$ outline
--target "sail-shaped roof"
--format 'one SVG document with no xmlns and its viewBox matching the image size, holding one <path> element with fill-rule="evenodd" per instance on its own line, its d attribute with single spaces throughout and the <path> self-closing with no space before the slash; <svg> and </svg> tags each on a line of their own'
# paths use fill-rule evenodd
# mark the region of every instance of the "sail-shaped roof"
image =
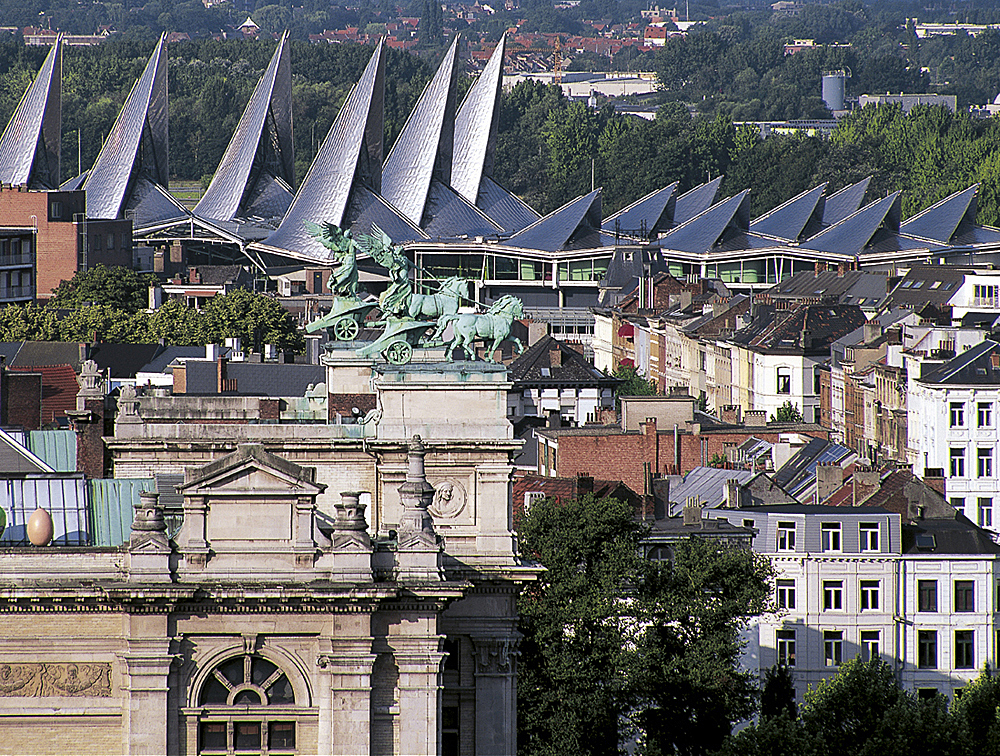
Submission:
<svg viewBox="0 0 1000 756">
<path fill-rule="evenodd" d="M 87 213 L 89 217 L 111 219 L 122 217 L 127 209 L 133 212 L 137 228 L 173 218 L 183 217 L 187 213 L 180 204 L 173 201 L 166 189 L 169 185 L 167 65 L 166 38 L 164 33 L 155 47 L 143 73 L 132 89 L 83 185 L 87 195 Z"/>
<path fill-rule="evenodd" d="M 500 100 L 502 88 L 503 62 L 507 36 L 503 33 L 497 46 L 476 82 L 469 90 L 457 114 L 454 129 L 454 147 L 451 174 L 451 186 L 470 202 L 475 203 L 479 195 L 481 181 L 484 176 L 492 177 Z"/>
<path fill-rule="evenodd" d="M 902 223 L 899 231 L 903 233 L 948 244 L 952 240 L 960 226 L 969 226 L 974 224 L 977 210 L 977 199 L 979 184 L 974 184 L 966 189 L 955 193 L 945 198 Z"/>
<path fill-rule="evenodd" d="M 288 49 L 288 31 L 281 38 L 266 70 L 258 82 L 208 188 L 195 208 L 195 215 L 208 219 L 229 220 L 239 217 L 281 218 L 293 200 L 294 170 L 294 156 L 292 132 L 291 71 Z"/>
<path fill-rule="evenodd" d="M 900 204 L 901 192 L 897 191 L 880 200 L 873 202 L 835 225 L 829 227 L 802 243 L 802 247 L 820 251 L 853 255 L 861 253 L 869 244 L 879 229 L 884 228 L 891 232 L 899 232 Z"/>
<path fill-rule="evenodd" d="M 604 219 L 602 226 L 607 233 L 644 234 L 646 238 L 654 238 L 657 233 L 672 226 L 678 181 L 668 186 L 650 193 L 628 206 Z"/>
<path fill-rule="evenodd" d="M 662 248 L 694 253 L 704 253 L 720 243 L 728 230 L 746 231 L 749 224 L 749 188 L 736 195 L 720 202 L 660 237 L 659 244 Z"/>
<path fill-rule="evenodd" d="M 431 238 L 450 238 L 482 236 L 487 237 L 500 235 L 504 229 L 480 209 L 470 202 L 453 188 L 435 179 L 431 184 L 424 214 L 429 220 L 424 229 Z"/>
<path fill-rule="evenodd" d="M 870 176 L 854 184 L 845 187 L 825 199 L 823 223 L 828 226 L 838 223 L 859 210 L 863 203 L 871 178 Z"/>
<path fill-rule="evenodd" d="M 479 194 L 475 204 L 481 209 L 494 221 L 500 225 L 506 233 L 515 233 L 525 228 L 540 219 L 541 215 L 518 197 L 502 187 L 489 177 L 485 176 L 481 179 Z"/>
<path fill-rule="evenodd" d="M 423 227 L 425 210 L 432 178 L 450 184 L 455 122 L 457 35 L 434 76 L 424 90 L 398 137 L 383 166 L 381 194 L 389 202 L 396 207 L 414 223 Z"/>
<path fill-rule="evenodd" d="M 792 241 L 796 241 L 804 237 L 810 228 L 819 226 L 825 204 L 823 197 L 827 184 L 823 183 L 796 196 L 751 222 L 749 231 Z"/>
<path fill-rule="evenodd" d="M 57 189 L 60 183 L 62 38 L 60 34 L 46 57 L 38 73 L 19 103 L 0 140 L 0 182 L 12 185 L 25 185 L 32 189 Z"/>
<path fill-rule="evenodd" d="M 674 207 L 674 215 L 673 220 L 675 224 L 681 224 L 693 218 L 712 206 L 723 178 L 720 176 L 715 179 L 698 186 L 677 197 Z"/>
<path fill-rule="evenodd" d="M 549 251 L 556 251 L 567 247 L 574 238 L 581 236 L 589 236 L 600 233 L 601 215 L 601 189 L 598 188 L 583 196 L 576 198 L 508 239 L 506 245 L 516 247 Z"/>
<path fill-rule="evenodd" d="M 385 48 L 380 41 L 358 82 L 352 89 L 322 144 L 279 227 L 262 242 L 251 245 L 256 250 L 325 264 L 332 260 L 331 252 L 306 232 L 305 221 L 324 222 L 370 234 L 372 222 L 376 222 L 396 243 L 425 237 L 424 233 L 377 193 L 380 185 L 382 156 Z"/>
</svg>

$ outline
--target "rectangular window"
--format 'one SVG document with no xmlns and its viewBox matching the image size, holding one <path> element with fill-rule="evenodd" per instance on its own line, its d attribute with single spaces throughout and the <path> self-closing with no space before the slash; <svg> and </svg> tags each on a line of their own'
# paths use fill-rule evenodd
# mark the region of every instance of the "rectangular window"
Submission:
<svg viewBox="0 0 1000 756">
<path fill-rule="evenodd" d="M 992 464 L 993 448 L 977 448 L 977 471 L 978 477 L 992 477 L 993 473 L 992 468 Z"/>
<path fill-rule="evenodd" d="M 964 512 L 965 505 L 965 501 L 964 497 L 951 497 L 949 501 L 950 501 L 951 506 L 960 512 Z"/>
<path fill-rule="evenodd" d="M 965 477 L 965 448 L 950 448 L 949 452 L 950 456 L 950 477 Z"/>
<path fill-rule="evenodd" d="M 931 580 L 920 580 L 918 583 L 918 611 L 923 612 L 938 612 L 937 586 L 937 581 Z"/>
<path fill-rule="evenodd" d="M 978 497 L 978 524 L 982 527 L 987 528 L 992 527 L 992 497 Z"/>
<path fill-rule="evenodd" d="M 234 725 L 234 745 L 236 750 L 247 750 L 260 751 L 262 747 L 261 726 L 261 722 L 236 722 Z"/>
<path fill-rule="evenodd" d="M 823 581 L 823 610 L 843 610 L 843 582 L 839 580 Z"/>
<path fill-rule="evenodd" d="M 50 207 L 50 217 L 53 219 L 60 219 L 62 216 L 62 203 L 59 201 L 52 201 Z"/>
<path fill-rule="evenodd" d="M 108 233 L 106 240 L 106 249 L 110 250 L 114 249 L 114 238 L 115 238 L 113 233 Z"/>
<path fill-rule="evenodd" d="M 777 663 L 789 667 L 795 667 L 796 645 L 796 635 L 794 630 L 778 630 L 776 636 L 777 658 Z"/>
<path fill-rule="evenodd" d="M 777 368 L 777 393 L 787 395 L 791 393 L 791 375 L 789 369 L 785 368 Z"/>
<path fill-rule="evenodd" d="M 843 657 L 843 635 L 842 631 L 824 631 L 823 635 L 824 643 L 825 666 L 838 666 L 842 663 Z"/>
<path fill-rule="evenodd" d="M 202 751 L 213 751 L 218 750 L 224 753 L 227 751 L 228 743 L 226 722 L 202 722 L 200 725 L 199 749 Z"/>
<path fill-rule="evenodd" d="M 937 668 L 937 644 L 936 631 L 930 630 L 920 630 L 918 633 L 918 667 L 924 669 L 933 669 Z"/>
<path fill-rule="evenodd" d="M 955 589 L 955 612 L 974 612 L 974 581 L 955 581 L 954 587 Z"/>
<path fill-rule="evenodd" d="M 958 402 L 950 402 L 950 427 L 964 427 L 965 423 L 964 418 L 964 403 Z"/>
<path fill-rule="evenodd" d="M 992 403 L 986 402 L 979 402 L 977 405 L 977 425 L 981 428 L 987 428 L 992 427 Z"/>
<path fill-rule="evenodd" d="M 821 538 L 822 550 L 828 552 L 839 552 L 842 548 L 842 541 L 841 537 L 842 533 L 841 523 L 821 523 Z"/>
<path fill-rule="evenodd" d="M 956 669 L 970 669 L 974 668 L 974 631 L 968 630 L 955 631 L 955 663 L 954 665 Z"/>
<path fill-rule="evenodd" d="M 863 580 L 860 583 L 860 610 L 875 610 L 879 609 L 879 581 Z"/>
<path fill-rule="evenodd" d="M 861 644 L 862 660 L 869 661 L 879 657 L 880 639 L 880 631 L 877 630 L 873 631 L 861 631 Z"/>
<path fill-rule="evenodd" d="M 780 609 L 795 609 L 796 603 L 795 580 L 777 580 L 777 607 Z"/>
<path fill-rule="evenodd" d="M 459 756 L 460 750 L 459 707 L 442 707 L 442 745 L 441 752 L 442 756 Z"/>
<path fill-rule="evenodd" d="M 795 551 L 795 522 L 778 522 L 777 527 L 777 551 Z"/>
<path fill-rule="evenodd" d="M 819 367 L 814 367 L 813 372 L 813 395 L 820 395 L 821 391 L 821 371 Z"/>
<path fill-rule="evenodd" d="M 879 551 L 879 527 L 878 523 L 860 523 L 859 527 L 860 541 L 860 547 L 862 552 L 875 552 Z"/>
<path fill-rule="evenodd" d="M 270 750 L 282 748 L 295 749 L 295 722 L 270 722 L 268 725 L 268 749 Z"/>
</svg>

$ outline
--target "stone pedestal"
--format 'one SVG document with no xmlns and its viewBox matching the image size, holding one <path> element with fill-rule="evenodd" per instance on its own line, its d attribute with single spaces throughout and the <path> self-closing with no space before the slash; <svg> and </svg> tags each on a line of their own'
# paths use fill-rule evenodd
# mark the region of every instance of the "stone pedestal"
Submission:
<svg viewBox="0 0 1000 756">
<path fill-rule="evenodd" d="M 505 756 L 516 753 L 516 658 L 519 638 L 513 637 L 473 637 L 476 687 L 476 756 Z"/>
</svg>

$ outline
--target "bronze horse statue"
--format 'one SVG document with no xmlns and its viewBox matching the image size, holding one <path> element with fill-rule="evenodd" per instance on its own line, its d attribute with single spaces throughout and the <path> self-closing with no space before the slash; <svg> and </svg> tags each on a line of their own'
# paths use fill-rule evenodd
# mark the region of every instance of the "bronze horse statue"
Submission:
<svg viewBox="0 0 1000 756">
<path fill-rule="evenodd" d="M 486 361 L 493 362 L 493 355 L 503 340 L 510 339 L 515 342 L 519 353 L 523 351 L 523 346 L 517 338 L 510 335 L 513 321 L 523 316 L 523 303 L 519 299 L 508 294 L 499 299 L 483 314 L 459 314 L 443 315 L 438 321 L 438 331 L 442 333 L 449 324 L 453 324 L 453 336 L 451 342 L 446 345 L 447 361 L 453 361 L 453 349 L 462 348 L 470 359 L 475 359 L 474 342 L 478 337 L 492 344 L 487 348 Z"/>
</svg>

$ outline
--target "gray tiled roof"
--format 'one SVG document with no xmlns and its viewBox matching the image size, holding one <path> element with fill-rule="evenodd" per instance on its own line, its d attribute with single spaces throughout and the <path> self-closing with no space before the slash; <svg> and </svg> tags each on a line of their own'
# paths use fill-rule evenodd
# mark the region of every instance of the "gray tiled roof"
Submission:
<svg viewBox="0 0 1000 756">
<path fill-rule="evenodd" d="M 654 238 L 657 233 L 672 227 L 674 211 L 678 181 L 668 186 L 650 193 L 628 206 L 606 218 L 602 223 L 603 229 L 609 233 L 637 234 L 645 229 L 646 238 Z"/>
<path fill-rule="evenodd" d="M 723 178 L 719 176 L 677 197 L 674 208 L 673 220 L 675 224 L 680 224 L 700 214 L 712 206 Z"/>
<path fill-rule="evenodd" d="M 511 237 L 506 243 L 510 246 L 551 251 L 563 249 L 574 235 L 578 233 L 583 225 L 595 230 L 600 228 L 601 218 L 601 189 L 599 188 L 573 200 Z"/>
<path fill-rule="evenodd" d="M 828 226 L 833 225 L 845 219 L 859 210 L 863 203 L 871 178 L 870 176 L 861 181 L 843 188 L 826 198 L 824 205 L 823 223 Z"/>
<path fill-rule="evenodd" d="M 523 229 L 540 219 L 540 215 L 520 199 L 502 187 L 489 177 L 484 176 L 480 184 L 479 194 L 476 201 L 477 206 L 504 229 L 508 233 L 514 233 Z"/>
<path fill-rule="evenodd" d="M 953 385 L 1000 385 L 1000 368 L 993 367 L 992 358 L 994 354 L 1000 355 L 1000 344 L 990 340 L 986 340 L 944 363 L 933 367 L 923 372 L 918 380 L 922 383 Z"/>
<path fill-rule="evenodd" d="M 901 224 L 900 231 L 907 234 L 944 243 L 949 244 L 963 222 L 967 225 L 974 224 L 977 206 L 978 183 L 964 190 L 950 195 Z"/>
<path fill-rule="evenodd" d="M 834 225 L 829 227 L 802 243 L 803 247 L 820 251 L 853 254 L 860 254 L 872 240 L 879 228 L 884 226 L 890 231 L 899 231 L 899 225 L 901 192 L 897 192 L 874 202 Z"/>
<path fill-rule="evenodd" d="M 0 140 L 0 183 L 15 185 L 26 185 L 33 189 L 56 189 L 60 182 L 62 39 L 60 35 L 46 57 L 38 73 L 19 103 Z"/>
<path fill-rule="evenodd" d="M 808 228 L 821 222 L 825 203 L 822 197 L 827 185 L 823 183 L 796 196 L 751 222 L 749 227 L 750 231 L 793 241 L 797 241 L 805 235 Z"/>
<path fill-rule="evenodd" d="M 659 244 L 662 248 L 694 253 L 705 253 L 718 244 L 729 229 L 746 230 L 749 224 L 749 188 L 731 198 L 722 201 L 660 237 Z"/>
</svg>

